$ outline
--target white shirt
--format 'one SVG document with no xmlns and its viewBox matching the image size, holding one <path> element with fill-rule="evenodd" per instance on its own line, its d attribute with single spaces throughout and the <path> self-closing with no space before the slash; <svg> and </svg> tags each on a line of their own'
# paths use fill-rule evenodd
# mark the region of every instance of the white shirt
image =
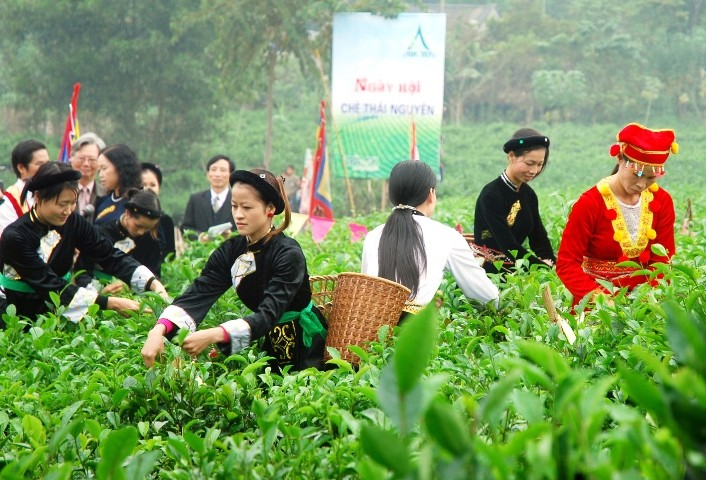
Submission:
<svg viewBox="0 0 706 480">
<path fill-rule="evenodd" d="M 222 192 L 218 193 L 211 189 L 211 204 L 213 207 L 214 203 L 214 199 L 218 197 L 218 209 L 220 210 L 226 200 L 228 189 L 224 189 Z"/>
<path fill-rule="evenodd" d="M 412 218 L 420 224 L 424 241 L 424 248 L 427 255 L 427 266 L 426 271 L 422 273 L 417 294 L 412 301 L 419 305 L 426 305 L 432 301 L 443 279 L 444 271 L 448 269 L 467 298 L 475 299 L 484 304 L 493 301 L 497 308 L 499 293 L 497 286 L 487 277 L 486 273 L 475 258 L 468 244 L 461 234 L 452 228 L 424 216 L 414 214 Z M 378 251 L 380 239 L 384 225 L 380 225 L 366 235 L 363 248 L 361 272 L 365 274 L 377 276 L 378 272 Z"/>
</svg>

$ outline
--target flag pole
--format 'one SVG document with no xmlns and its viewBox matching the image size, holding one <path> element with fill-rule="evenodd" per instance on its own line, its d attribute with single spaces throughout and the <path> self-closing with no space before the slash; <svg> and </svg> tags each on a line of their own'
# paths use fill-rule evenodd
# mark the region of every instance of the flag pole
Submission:
<svg viewBox="0 0 706 480">
<path fill-rule="evenodd" d="M 331 103 L 330 94 L 325 78 L 318 48 L 315 52 L 314 58 L 320 77 L 321 82 L 324 90 L 324 94 L 331 113 L 329 117 L 332 126 L 336 137 L 336 141 L 341 158 L 346 186 L 351 210 L 351 215 L 355 216 L 356 209 L 350 181 L 347 169 L 347 165 L 339 132 L 330 108 Z"/>
</svg>

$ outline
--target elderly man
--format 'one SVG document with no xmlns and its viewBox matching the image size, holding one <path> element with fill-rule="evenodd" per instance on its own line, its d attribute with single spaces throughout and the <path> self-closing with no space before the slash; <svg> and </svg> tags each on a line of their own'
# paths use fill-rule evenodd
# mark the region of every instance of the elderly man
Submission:
<svg viewBox="0 0 706 480">
<path fill-rule="evenodd" d="M 78 137 L 72 145 L 70 162 L 73 169 L 81 172 L 82 176 L 79 182 L 78 204 L 77 207 L 78 212 L 90 221 L 93 221 L 93 212 L 90 208 L 86 213 L 86 205 L 93 205 L 97 197 L 105 195 L 106 193 L 103 187 L 95 181 L 97 170 L 99 152 L 105 148 L 105 142 L 94 133 L 88 132 Z"/>
</svg>

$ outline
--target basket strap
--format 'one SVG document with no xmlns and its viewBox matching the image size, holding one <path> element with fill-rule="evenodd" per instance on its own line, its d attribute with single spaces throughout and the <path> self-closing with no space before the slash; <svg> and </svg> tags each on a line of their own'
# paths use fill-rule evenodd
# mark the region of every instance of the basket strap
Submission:
<svg viewBox="0 0 706 480">
<path fill-rule="evenodd" d="M 301 311 L 288 311 L 284 313 L 278 322 L 280 324 L 298 320 L 303 330 L 303 343 L 307 348 L 311 347 L 313 336 L 318 334 L 325 338 L 326 334 L 326 330 L 319 320 L 316 314 L 312 309 L 314 305 L 312 300 L 307 307 Z"/>
</svg>

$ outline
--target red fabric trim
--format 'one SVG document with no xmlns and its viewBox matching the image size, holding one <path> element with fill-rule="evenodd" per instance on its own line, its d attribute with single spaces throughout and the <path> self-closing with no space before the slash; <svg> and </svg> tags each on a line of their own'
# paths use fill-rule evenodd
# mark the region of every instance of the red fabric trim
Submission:
<svg viewBox="0 0 706 480">
<path fill-rule="evenodd" d="M 9 200 L 15 210 L 19 219 L 24 213 L 24 212 L 21 206 L 18 202 L 18 201 L 11 193 L 6 191 L 4 196 Z"/>
</svg>

